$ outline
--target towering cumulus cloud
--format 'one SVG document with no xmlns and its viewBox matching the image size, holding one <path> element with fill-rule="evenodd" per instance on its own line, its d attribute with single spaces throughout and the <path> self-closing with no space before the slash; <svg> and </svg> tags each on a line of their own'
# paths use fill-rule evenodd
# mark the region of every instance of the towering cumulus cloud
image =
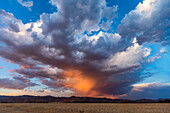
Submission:
<svg viewBox="0 0 170 113">
<path fill-rule="evenodd" d="M 141 43 L 150 42 L 161 42 L 165 44 L 169 43 L 169 34 L 170 18 L 169 13 L 170 15 L 170 10 L 169 3 L 170 5 L 170 0 L 163 1 L 161 0 L 144 0 L 143 3 L 139 3 L 135 10 L 131 11 L 122 21 L 122 24 L 118 26 L 118 31 L 122 36 L 127 38 L 129 41 L 129 39 L 133 39 L 133 37 L 137 37 L 138 43 L 143 44 Z"/>
<path fill-rule="evenodd" d="M 66 90 L 70 90 L 74 92 L 78 95 L 93 96 L 122 95 L 127 93 L 134 87 L 131 85 L 142 80 L 149 75 L 140 73 L 144 70 L 144 67 L 147 63 L 147 57 L 150 53 L 150 49 L 143 46 L 143 43 L 152 41 L 155 42 L 159 42 L 162 40 L 166 43 L 168 39 L 167 30 L 166 28 L 169 26 L 169 17 L 170 13 L 168 9 L 170 4 L 170 0 L 166 0 L 163 4 L 160 0 L 146 0 L 138 5 L 135 10 L 126 15 L 119 27 L 116 33 L 108 32 L 113 21 L 116 16 L 116 12 L 119 6 L 108 7 L 105 0 L 51 0 L 52 5 L 56 6 L 57 11 L 52 14 L 42 14 L 37 22 L 31 23 L 23 24 L 21 20 L 16 19 L 13 15 L 3 10 L 0 10 L 0 55 L 4 58 L 19 65 L 20 69 L 11 70 L 12 72 L 21 74 L 24 79 L 36 78 L 40 79 L 42 83 L 54 91 L 59 89 Z M 36 84 L 32 83 L 27 86 L 35 86 Z M 103 22 L 103 18 L 107 19 L 107 22 Z M 98 33 L 94 33 L 97 31 L 101 31 Z M 16 75 L 13 79 L 17 79 Z"/>
</svg>

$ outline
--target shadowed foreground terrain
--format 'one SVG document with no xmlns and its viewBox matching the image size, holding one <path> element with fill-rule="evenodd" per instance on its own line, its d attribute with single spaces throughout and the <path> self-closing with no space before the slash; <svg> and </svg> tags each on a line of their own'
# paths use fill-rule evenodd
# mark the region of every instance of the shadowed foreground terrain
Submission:
<svg viewBox="0 0 170 113">
<path fill-rule="evenodd" d="M 0 113 L 170 113 L 170 104 L 168 103 L 137 103 L 139 104 L 131 103 L 0 103 Z"/>
</svg>

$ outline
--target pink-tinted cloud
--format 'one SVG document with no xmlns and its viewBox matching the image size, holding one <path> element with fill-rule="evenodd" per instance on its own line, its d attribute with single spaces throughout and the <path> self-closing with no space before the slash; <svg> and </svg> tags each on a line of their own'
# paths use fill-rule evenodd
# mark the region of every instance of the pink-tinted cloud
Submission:
<svg viewBox="0 0 170 113">
<path fill-rule="evenodd" d="M 0 65 L 0 69 L 3 69 L 5 67 L 1 66 Z"/>
</svg>

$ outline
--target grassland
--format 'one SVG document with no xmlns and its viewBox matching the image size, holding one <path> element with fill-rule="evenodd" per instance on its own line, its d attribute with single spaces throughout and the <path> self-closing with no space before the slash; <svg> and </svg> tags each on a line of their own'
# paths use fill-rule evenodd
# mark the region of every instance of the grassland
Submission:
<svg viewBox="0 0 170 113">
<path fill-rule="evenodd" d="M 137 104 L 126 104 L 128 103 L 123 104 L 115 103 L 116 104 L 110 103 L 1 103 L 0 106 L 0 113 L 170 113 L 170 104 L 162 103 L 153 103 L 141 104 L 143 103 Z"/>
</svg>

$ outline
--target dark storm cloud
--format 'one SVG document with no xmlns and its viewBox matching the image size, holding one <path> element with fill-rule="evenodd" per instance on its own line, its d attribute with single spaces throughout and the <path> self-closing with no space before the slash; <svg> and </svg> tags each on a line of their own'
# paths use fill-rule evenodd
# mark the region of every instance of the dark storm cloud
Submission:
<svg viewBox="0 0 170 113">
<path fill-rule="evenodd" d="M 21 77 L 14 77 L 14 79 L 0 78 L 0 88 L 15 89 L 21 90 L 28 87 L 36 86 L 37 84 L 31 82 L 27 79 L 25 79 Z"/>
<path fill-rule="evenodd" d="M 164 98 L 168 98 L 170 94 L 170 84 L 164 83 L 151 83 L 146 86 L 142 87 L 139 85 L 140 86 L 135 86 L 134 89 L 125 96 L 122 98 L 135 99 L 139 99 L 143 98 L 152 99 Z"/>
<path fill-rule="evenodd" d="M 18 64 L 22 68 L 13 70 L 13 72 L 22 74 L 27 78 L 33 78 L 35 77 L 40 79 L 44 85 L 54 89 L 61 88 L 69 89 L 75 91 L 77 90 L 70 85 L 74 85 L 74 78 L 79 78 L 81 84 L 81 80 L 85 80 L 84 83 L 94 82 L 90 86 L 89 94 L 92 90 L 98 93 L 95 95 L 121 95 L 127 93 L 133 88 L 131 85 L 142 80 L 148 76 L 141 76 L 141 72 L 143 71 L 143 67 L 146 65 L 144 60 L 146 49 L 129 39 L 136 37 L 135 32 L 128 31 L 130 35 L 126 35 L 127 31 L 122 28 L 126 27 L 123 21 L 119 28 L 119 32 L 122 36 L 116 33 L 101 32 L 97 35 L 87 36 L 84 32 L 89 34 L 93 31 L 98 31 L 100 27 L 99 23 L 103 17 L 106 17 L 111 23 L 116 14 L 117 6 L 107 7 L 105 0 L 52 0 L 52 4 L 56 6 L 58 11 L 51 14 L 42 14 L 39 21 L 25 25 L 19 20 L 15 19 L 12 14 L 7 13 L 0 9 L 0 16 L 5 18 L 1 18 L 3 21 L 3 28 L 0 29 L 0 41 L 3 46 L 0 46 L 0 55 L 12 62 Z M 16 22 L 21 31 L 15 32 L 10 31 L 9 22 L 15 24 Z M 69 77 L 73 80 L 73 82 L 68 85 Z M 15 80 L 24 81 L 22 78 L 18 78 L 14 77 Z M 111 10 L 109 14 L 108 10 Z M 71 75 L 68 73 L 74 73 Z M 126 16 L 128 17 L 131 13 Z M 79 75 L 73 74 L 78 73 Z"/>
</svg>

